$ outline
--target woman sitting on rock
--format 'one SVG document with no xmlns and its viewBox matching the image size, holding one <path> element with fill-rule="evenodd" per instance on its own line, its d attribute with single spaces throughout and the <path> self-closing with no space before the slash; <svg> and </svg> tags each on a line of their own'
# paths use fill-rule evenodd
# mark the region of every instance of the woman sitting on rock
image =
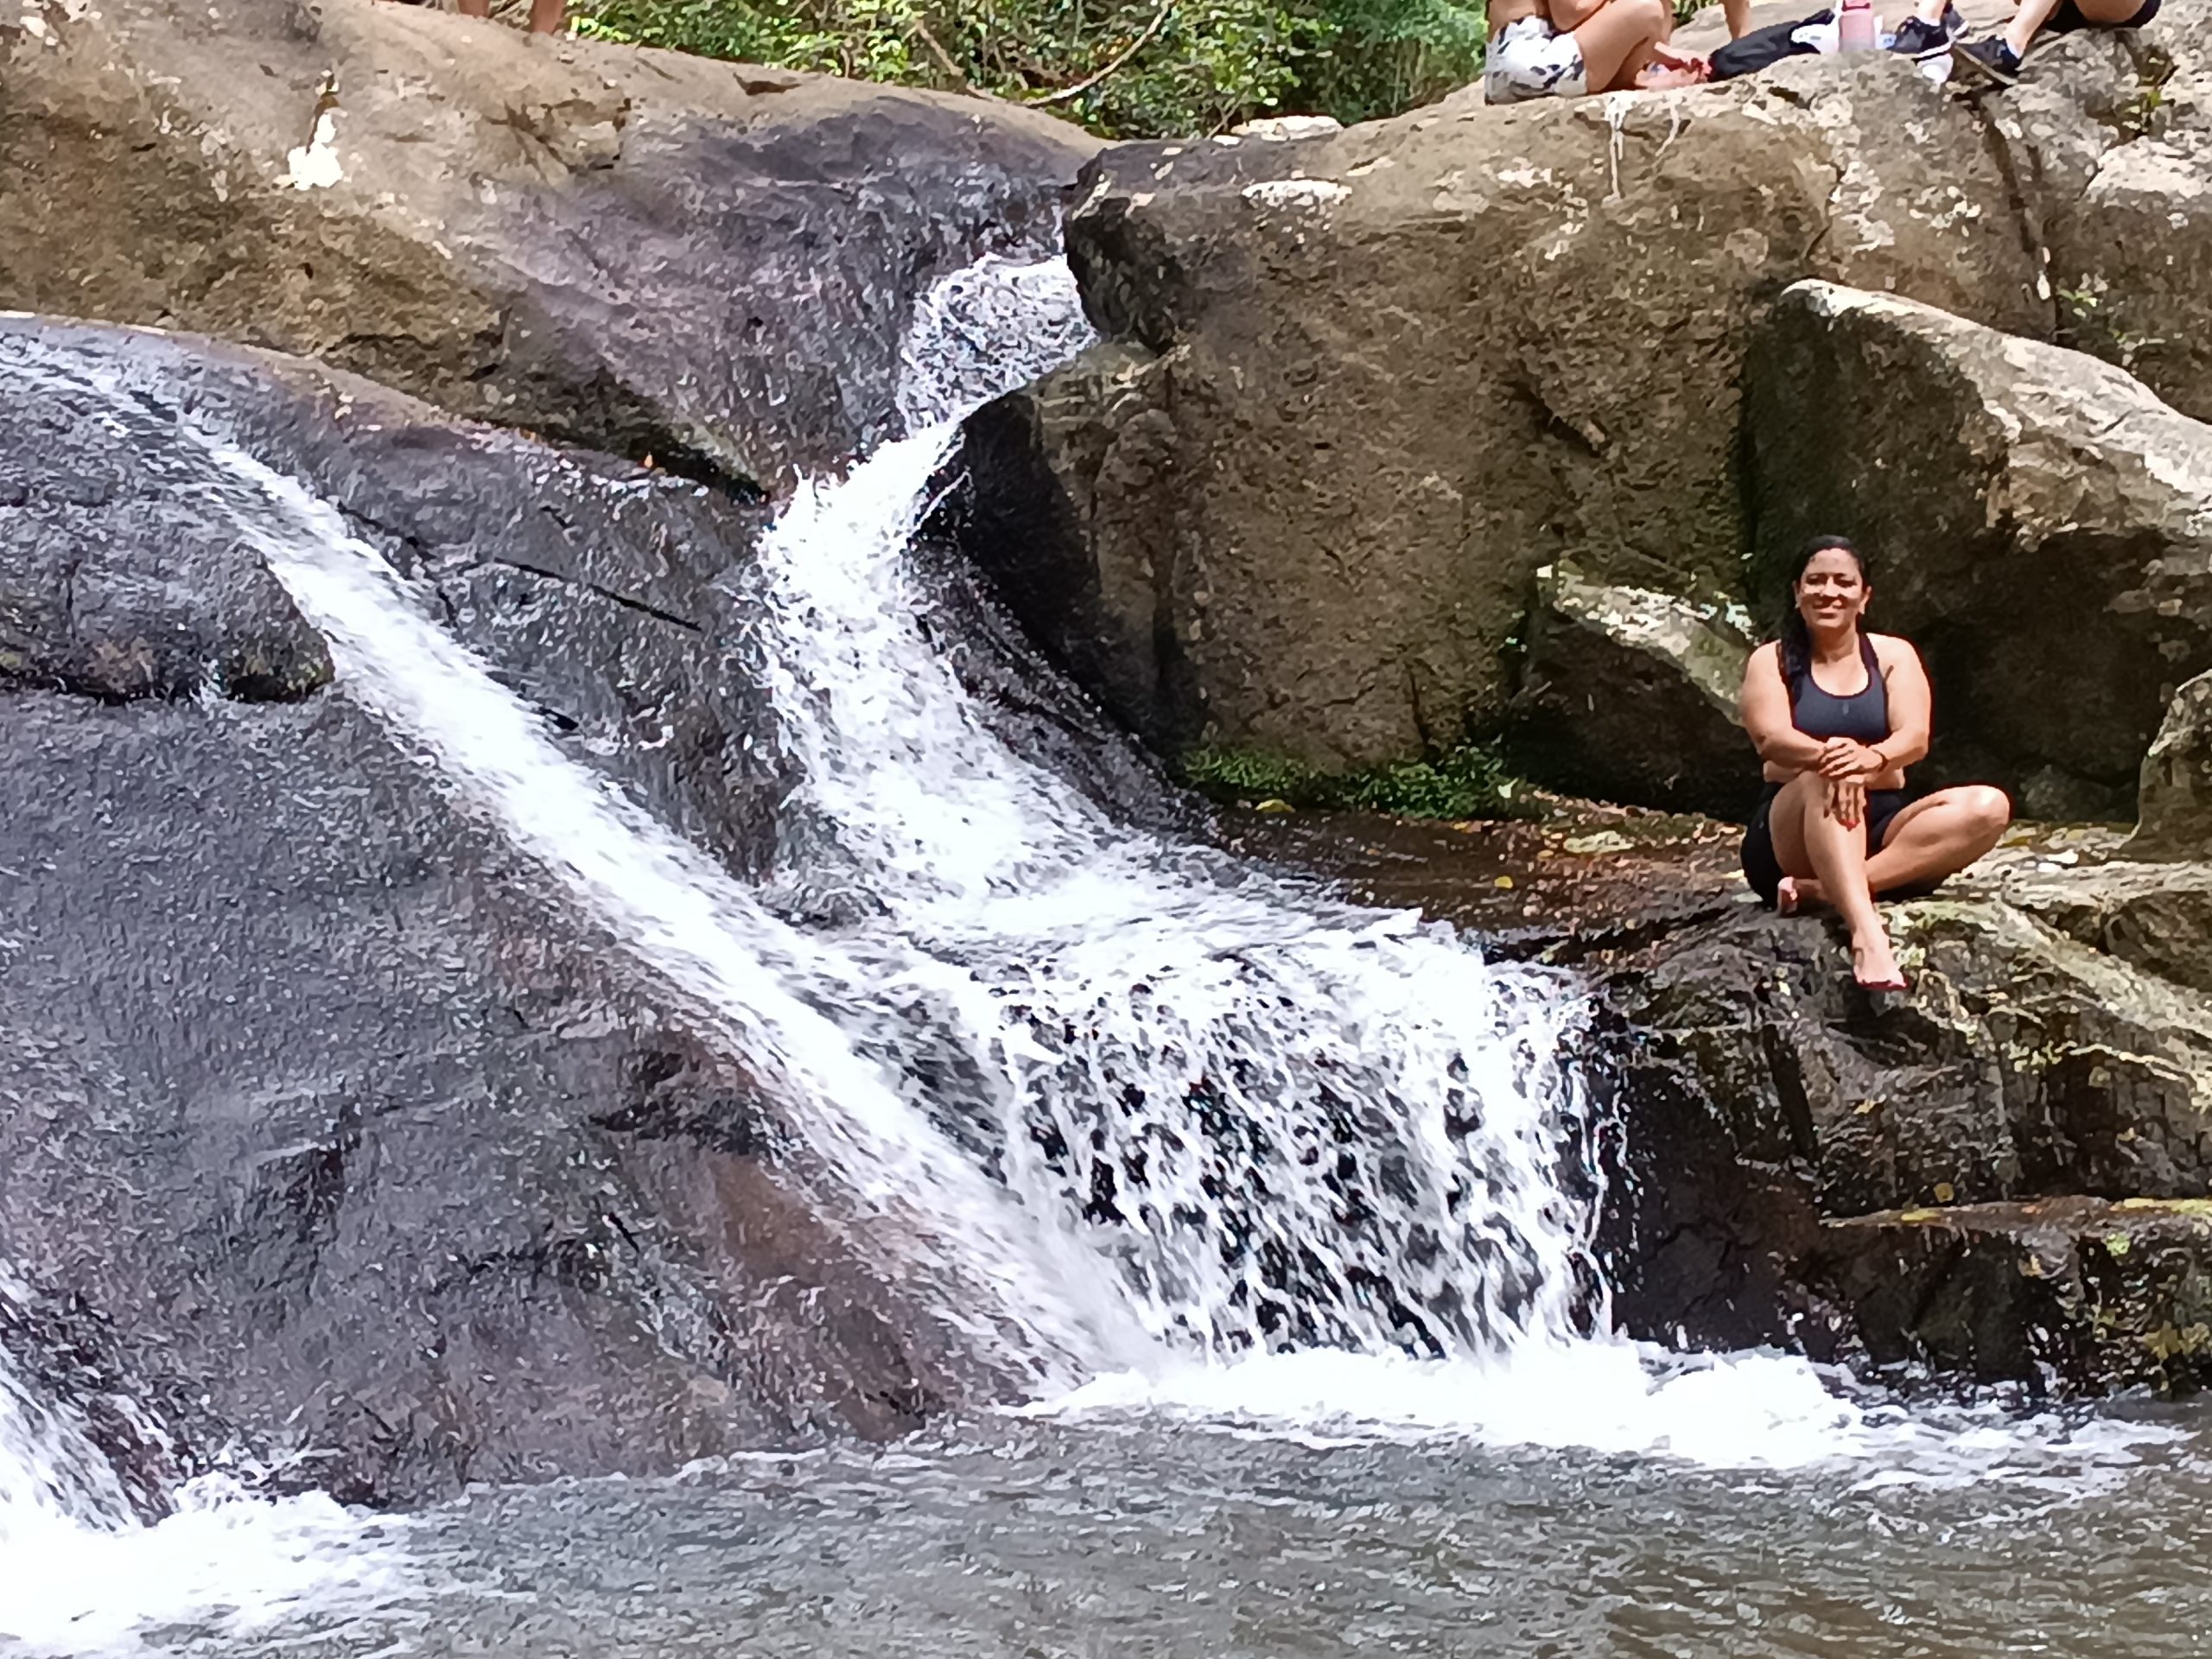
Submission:
<svg viewBox="0 0 2212 1659">
<path fill-rule="evenodd" d="M 1684 84 L 1709 79 L 1710 67 L 1703 60 L 1679 53 L 1666 43 L 1675 23 L 1669 0 L 1491 0 L 1487 13 L 1491 30 L 1483 82 L 1486 103 L 1499 105 L 1662 84 Z"/>
<path fill-rule="evenodd" d="M 1743 868 L 1752 887 L 1783 915 L 1820 902 L 1834 906 L 1850 926 L 1854 977 L 1868 989 L 1897 990 L 1904 984 L 1874 901 L 1879 896 L 1930 887 L 1967 867 L 1992 849 L 2010 821 L 2010 802 L 2001 790 L 1979 785 L 1945 789 L 1911 801 L 1905 791 L 1905 770 L 1926 755 L 1932 697 L 1918 652 L 1903 638 L 1866 632 L 1862 620 L 1872 593 L 1862 554 L 1847 538 L 1823 536 L 1809 543 L 1796 560 L 1791 604 L 1778 641 L 1758 647 L 1747 664 L 1741 701 L 1742 721 L 1760 756 L 1767 785 L 1743 845 Z"/>
</svg>

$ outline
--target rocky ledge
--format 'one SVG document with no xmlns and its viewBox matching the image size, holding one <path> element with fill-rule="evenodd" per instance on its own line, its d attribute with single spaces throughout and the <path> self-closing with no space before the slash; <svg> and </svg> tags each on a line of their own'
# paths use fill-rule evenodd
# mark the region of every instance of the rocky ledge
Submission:
<svg viewBox="0 0 2212 1659">
<path fill-rule="evenodd" d="M 183 329 L 321 359 L 463 416 L 776 488 L 797 470 L 829 468 L 894 428 L 899 340 L 917 295 L 986 251 L 1055 251 L 1060 192 L 1098 144 L 1077 128 L 1014 105 L 570 40 L 531 38 L 435 9 L 363 0 L 240 0 L 215 8 L 162 0 L 27 3 L 0 16 L 0 308 Z"/>
<path fill-rule="evenodd" d="M 1887 907 L 1910 990 L 1874 998 L 1852 985 L 1840 925 L 1818 917 L 1779 918 L 1751 902 L 1733 868 L 1734 829 L 1693 818 L 1597 810 L 1549 826 L 1386 825 L 1351 820 L 1236 819 L 1230 833 L 1247 849 L 1336 876 L 1373 901 L 1414 904 L 1484 933 L 1502 953 L 1573 964 L 1595 990 L 1587 1061 L 1611 1109 L 1613 1180 L 1604 1236 L 1624 1326 L 1639 1336 L 1721 1348 L 1774 1342 L 1865 1369 L 1898 1367 L 2093 1394 L 2143 1383 L 2180 1392 L 2212 1379 L 2212 864 L 2144 861 L 2115 830 L 2018 831 L 1986 864 L 1932 897 Z"/>
</svg>

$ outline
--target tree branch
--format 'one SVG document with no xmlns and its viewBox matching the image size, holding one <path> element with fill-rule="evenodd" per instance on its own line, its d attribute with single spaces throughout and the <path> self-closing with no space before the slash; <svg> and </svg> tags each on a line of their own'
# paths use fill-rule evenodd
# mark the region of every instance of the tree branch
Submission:
<svg viewBox="0 0 2212 1659">
<path fill-rule="evenodd" d="M 1129 61 L 1158 35 L 1173 11 L 1175 0 L 1163 0 L 1153 19 L 1125 50 L 1095 73 L 1069 87 L 1027 101 L 1033 106 L 1039 107 L 1070 101 L 1095 87 Z"/>
<path fill-rule="evenodd" d="M 918 37 L 963 92 L 971 95 L 982 95 L 961 69 L 922 17 L 917 15 L 911 26 L 911 32 Z"/>
</svg>

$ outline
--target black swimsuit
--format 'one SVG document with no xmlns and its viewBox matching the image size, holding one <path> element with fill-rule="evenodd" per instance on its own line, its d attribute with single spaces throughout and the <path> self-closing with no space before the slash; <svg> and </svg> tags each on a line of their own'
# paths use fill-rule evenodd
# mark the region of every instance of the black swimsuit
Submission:
<svg viewBox="0 0 2212 1659">
<path fill-rule="evenodd" d="M 1859 637 L 1859 656 L 1867 673 L 1867 683 L 1858 694 L 1838 697 L 1817 685 L 1808 670 L 1791 679 L 1792 724 L 1806 735 L 1821 740 L 1843 736 L 1872 747 L 1891 735 L 1886 687 L 1872 641 L 1862 632 Z M 1771 906 L 1785 874 L 1775 854 L 1769 822 L 1770 808 L 1781 785 L 1768 784 L 1762 792 L 1742 848 L 1742 865 L 1749 883 Z M 1891 823 L 1910 799 L 1904 790 L 1867 791 L 1865 823 L 1869 852 L 1884 846 Z"/>
</svg>

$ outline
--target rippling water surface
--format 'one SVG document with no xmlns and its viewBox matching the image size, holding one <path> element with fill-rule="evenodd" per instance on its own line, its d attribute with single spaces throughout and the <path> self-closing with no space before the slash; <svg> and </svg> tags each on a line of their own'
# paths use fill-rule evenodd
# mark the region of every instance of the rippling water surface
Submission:
<svg viewBox="0 0 2212 1659">
<path fill-rule="evenodd" d="M 2001 1653 L 2127 1659 L 2204 1655 L 2212 1607 L 2212 1411 L 2150 1408 L 1976 1432 L 1966 1420 L 1916 1467 L 1884 1457 L 1785 1471 L 1719 1471 L 1647 1456 L 1486 1449 L 1457 1440 L 1274 1433 L 1146 1415 L 982 1421 L 890 1449 L 751 1459 L 664 1482 L 589 1482 L 480 1493 L 406 1523 L 403 1541 L 426 1586 L 406 1602 L 313 1636 L 314 1619 L 257 1641 L 181 1642 L 187 1652 L 247 1655 L 761 1656 L 873 1659 L 1071 1656 L 1611 1655 L 1889 1655 L 1978 1659 Z"/>
</svg>

